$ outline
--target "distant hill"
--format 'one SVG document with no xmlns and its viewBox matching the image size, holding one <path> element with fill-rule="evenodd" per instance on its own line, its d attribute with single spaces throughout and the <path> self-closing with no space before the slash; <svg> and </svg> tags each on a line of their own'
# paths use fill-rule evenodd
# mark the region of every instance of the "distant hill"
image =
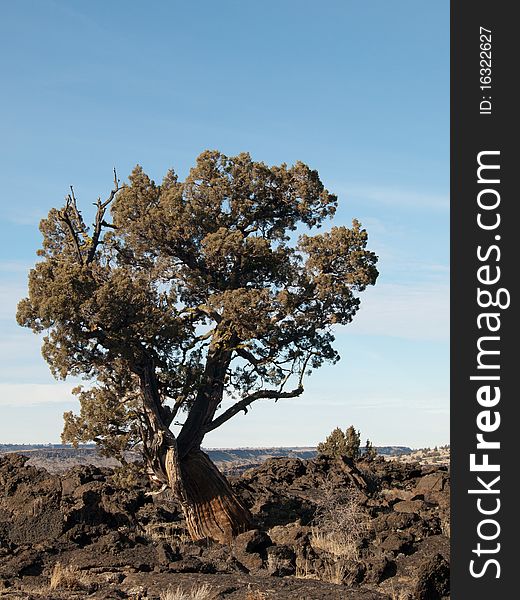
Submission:
<svg viewBox="0 0 520 600">
<path fill-rule="evenodd" d="M 291 458 L 310 459 L 314 458 L 317 454 L 316 447 L 270 447 L 266 448 L 246 448 L 224 449 L 204 449 L 213 461 L 224 473 L 231 474 L 238 474 L 249 468 L 256 467 L 260 465 L 268 459 L 287 457 Z M 378 454 L 389 456 L 398 456 L 412 452 L 411 448 L 398 446 L 386 447 L 376 448 Z"/>
<path fill-rule="evenodd" d="M 106 458 L 99 454 L 95 444 L 85 444 L 75 448 L 69 445 L 59 444 L 0 444 L 0 454 L 16 452 L 30 457 L 30 464 L 43 467 L 52 472 L 61 472 L 77 464 L 91 464 L 101 467 L 115 467 L 119 463 L 114 459 Z M 227 473 L 239 473 L 248 468 L 260 465 L 268 459 L 285 457 L 307 459 L 314 458 L 317 453 L 315 447 L 268 447 L 264 448 L 214 448 L 204 449 L 221 470 Z M 399 456 L 412 453 L 412 449 L 404 446 L 385 446 L 376 448 L 378 454 L 386 456 Z M 135 459 L 139 456 L 134 453 Z"/>
</svg>

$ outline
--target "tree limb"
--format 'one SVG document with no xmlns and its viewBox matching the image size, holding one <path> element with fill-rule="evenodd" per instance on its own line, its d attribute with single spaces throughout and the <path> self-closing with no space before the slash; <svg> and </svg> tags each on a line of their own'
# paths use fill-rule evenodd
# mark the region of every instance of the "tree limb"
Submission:
<svg viewBox="0 0 520 600">
<path fill-rule="evenodd" d="M 100 242 L 100 238 L 103 227 L 107 227 L 111 226 L 104 220 L 105 213 L 107 208 L 121 188 L 119 186 L 119 180 L 115 168 L 114 169 L 114 186 L 110 193 L 109 197 L 103 203 L 99 197 L 95 204 L 97 209 L 94 226 L 94 229 L 90 245 L 86 260 L 86 264 L 91 263 L 94 258 L 98 246 Z"/>
<path fill-rule="evenodd" d="M 255 356 L 250 352 L 244 348 L 234 348 L 237 355 L 246 360 L 256 368 L 257 367 L 264 363 L 264 360 L 260 359 Z"/>
<path fill-rule="evenodd" d="M 66 198 L 66 205 L 64 209 L 58 213 L 60 219 L 65 225 L 69 232 L 80 264 L 90 264 L 94 258 L 95 253 L 100 242 L 100 238 L 103 227 L 114 227 L 103 219 L 107 208 L 113 200 L 120 189 L 116 171 L 114 167 L 114 186 L 110 193 L 109 197 L 103 203 L 99 197 L 95 205 L 97 209 L 94 226 L 94 231 L 91 239 L 87 234 L 87 230 L 80 212 L 77 207 L 77 202 L 74 191 L 73 186 L 70 186 L 70 193 Z M 87 240 L 83 243 L 79 238 L 80 232 Z M 82 250 L 88 247 L 87 255 L 84 259 Z M 74 219 L 79 229 L 79 233 L 74 225 Z M 72 219 L 69 213 L 69 210 L 72 214 Z"/>
<path fill-rule="evenodd" d="M 283 388 L 293 373 L 292 369 L 287 375 L 278 390 L 259 390 L 243 398 L 228 409 L 206 426 L 205 434 L 217 428 L 237 414 L 242 411 L 247 414 L 247 407 L 253 402 L 259 399 L 273 399 L 276 401 L 283 398 L 291 398 L 296 397 L 302 394 L 304 390 L 303 384 L 303 380 L 308 363 L 314 353 L 309 351 L 300 370 L 300 375 L 297 387 L 290 391 L 284 393 Z M 251 353 L 250 358 L 258 360 Z"/>
<path fill-rule="evenodd" d="M 273 399 L 277 400 L 283 398 L 291 398 L 299 396 L 304 390 L 304 389 L 300 382 L 298 387 L 290 391 L 286 392 L 278 390 L 260 390 L 244 397 L 244 398 L 236 403 L 207 425 L 205 429 L 205 434 L 217 428 L 241 411 L 247 412 L 247 407 L 253 402 L 259 399 Z"/>
<path fill-rule="evenodd" d="M 64 223 L 68 230 L 72 239 L 76 252 L 79 263 L 83 265 L 83 257 L 81 251 L 81 244 L 78 237 L 78 233 L 75 228 L 68 211 L 71 207 L 77 219 L 79 218 L 81 223 L 81 217 L 78 210 L 77 211 L 76 203 L 72 186 L 71 187 L 71 194 L 68 195 L 66 199 L 66 205 L 64 209 L 58 212 L 60 220 Z"/>
</svg>

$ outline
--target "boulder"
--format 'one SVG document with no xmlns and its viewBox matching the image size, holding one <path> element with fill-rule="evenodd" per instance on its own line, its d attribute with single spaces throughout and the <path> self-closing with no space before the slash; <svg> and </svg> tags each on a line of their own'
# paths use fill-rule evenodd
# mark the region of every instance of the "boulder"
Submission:
<svg viewBox="0 0 520 600">
<path fill-rule="evenodd" d="M 415 513 L 397 512 L 392 512 L 392 513 L 380 515 L 372 521 L 372 526 L 376 533 L 389 530 L 394 531 L 406 529 L 410 527 L 421 518 Z"/>
<path fill-rule="evenodd" d="M 61 485 L 59 477 L 50 474 L 43 469 L 39 469 L 25 465 L 27 458 L 16 454 L 11 454 L 0 457 L 0 484 L 3 488 L 3 495 L 0 499 L 0 532 L 5 541 L 17 545 L 34 544 L 58 538 L 64 532 L 64 519 L 60 510 L 61 494 Z"/>
<path fill-rule="evenodd" d="M 387 556 L 382 556 L 365 562 L 365 582 L 379 584 L 385 580 L 395 575 L 397 568 L 395 562 Z"/>
<path fill-rule="evenodd" d="M 267 533 L 255 529 L 248 531 L 237 536 L 233 542 L 232 551 L 236 559 L 250 571 L 256 571 L 262 568 L 267 555 L 266 549 L 273 544 Z"/>
<path fill-rule="evenodd" d="M 420 493 L 444 491 L 443 490 L 445 487 L 448 477 L 446 473 L 441 472 L 439 473 L 431 473 L 424 476 L 419 480 L 416 486 L 416 493 Z"/>
<path fill-rule="evenodd" d="M 281 577 L 295 575 L 296 567 L 296 555 L 293 549 L 289 546 L 285 545 L 279 546 L 271 546 L 267 548 L 267 571 L 269 575 Z"/>
<path fill-rule="evenodd" d="M 401 513 L 413 513 L 418 514 L 422 510 L 426 508 L 426 503 L 422 500 L 407 500 L 401 501 L 396 503 L 393 507 L 394 511 Z"/>
<path fill-rule="evenodd" d="M 277 545 L 295 545 L 300 540 L 310 534 L 311 528 L 308 526 L 302 526 L 299 521 L 297 522 L 291 523 L 284 525 L 275 526 L 269 530 L 269 536 L 273 543 Z"/>
<path fill-rule="evenodd" d="M 388 552 L 392 552 L 395 556 L 400 553 L 407 554 L 411 551 L 413 542 L 413 537 L 409 534 L 401 532 L 392 532 L 382 541 L 381 546 L 382 549 Z"/>
<path fill-rule="evenodd" d="M 449 594 L 450 588 L 450 568 L 448 563 L 442 555 L 436 554 L 422 564 L 418 571 L 418 580 L 415 589 L 415 598 L 418 600 L 440 600 Z"/>
</svg>

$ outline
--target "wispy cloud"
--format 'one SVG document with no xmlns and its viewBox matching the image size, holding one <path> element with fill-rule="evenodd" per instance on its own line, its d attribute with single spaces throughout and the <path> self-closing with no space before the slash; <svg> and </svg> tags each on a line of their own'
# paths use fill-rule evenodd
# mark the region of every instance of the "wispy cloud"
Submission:
<svg viewBox="0 0 520 600">
<path fill-rule="evenodd" d="M 0 262 L 0 273 L 5 280 L 0 284 L 0 381 L 13 383 L 24 382 L 40 383 L 51 378 L 48 367 L 42 357 L 40 349 L 42 341 L 42 336 L 36 335 L 28 329 L 18 326 L 16 319 L 16 314 L 18 302 L 27 295 L 27 290 L 25 270 L 23 263 Z"/>
<path fill-rule="evenodd" d="M 284 405 L 290 404 L 294 407 L 308 407 L 319 406 L 325 409 L 344 408 L 366 411 L 389 409 L 408 409 L 412 403 L 414 407 L 423 411 L 433 412 L 438 410 L 442 412 L 449 406 L 449 400 L 447 396 L 443 396 L 436 393 L 420 393 L 406 389 L 399 394 L 392 392 L 387 394 L 380 391 L 367 390 L 361 395 L 351 391 L 347 394 L 338 393 L 332 394 L 324 393 L 320 390 L 313 389 L 312 391 L 306 391 L 302 396 L 292 399 L 283 400 Z"/>
<path fill-rule="evenodd" d="M 32 332 L 19 328 L 17 332 L 15 324 L 11 329 L 3 327 L 2 336 L 0 340 L 0 381 L 6 383 L 24 383 L 28 382 L 37 383 L 54 382 L 48 366 L 41 354 L 41 338 L 32 334 Z"/>
<path fill-rule="evenodd" d="M 11 205 L 2 207 L 1 215 L 2 219 L 10 223 L 21 226 L 31 226 L 37 228 L 42 218 L 46 217 L 49 209 L 35 206 L 29 206 L 21 200 Z"/>
<path fill-rule="evenodd" d="M 34 264 L 23 261 L 11 260 L 4 260 L 0 262 L 0 273 L 7 274 L 22 274 L 25 276 L 33 265 Z"/>
<path fill-rule="evenodd" d="M 347 185 L 339 184 L 331 187 L 336 193 L 349 198 L 356 198 L 362 200 L 390 206 L 417 209 L 423 209 L 445 211 L 449 210 L 449 194 L 439 194 L 420 190 L 404 189 L 393 186 L 351 185 Z"/>
<path fill-rule="evenodd" d="M 3 282 L 0 286 L 0 319 L 15 320 L 16 311 L 18 302 L 27 295 L 27 286 L 20 281 L 16 281 L 12 282 Z"/>
<path fill-rule="evenodd" d="M 23 383 L 19 384 L 9 383 L 0 383 L 0 406 L 26 406 L 40 404 L 70 403 L 74 402 L 74 397 L 72 391 L 74 384 L 57 382 L 53 384 L 43 384 Z"/>
<path fill-rule="evenodd" d="M 449 285 L 415 284 L 379 284 L 374 288 L 367 291 L 362 298 L 361 307 L 351 324 L 346 328 L 339 328 L 338 333 L 347 332 L 351 334 L 390 336 L 414 340 L 447 341 L 449 337 Z"/>
<path fill-rule="evenodd" d="M 430 261 L 423 259 L 410 257 L 405 253 L 395 249 L 390 246 L 383 246 L 382 249 L 374 248 L 379 257 L 379 269 L 382 274 L 389 274 L 394 280 L 398 278 L 397 282 L 408 281 L 422 282 L 424 283 L 429 282 L 433 285 L 448 284 L 450 270 L 449 265 L 440 262 Z"/>
</svg>

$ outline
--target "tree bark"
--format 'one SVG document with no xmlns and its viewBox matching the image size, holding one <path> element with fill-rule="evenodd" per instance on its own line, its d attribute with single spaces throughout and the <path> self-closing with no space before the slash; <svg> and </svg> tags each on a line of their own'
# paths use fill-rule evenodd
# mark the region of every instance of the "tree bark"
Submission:
<svg viewBox="0 0 520 600">
<path fill-rule="evenodd" d="M 222 543 L 228 543 L 237 535 L 253 527 L 251 514 L 235 495 L 229 483 L 206 454 L 199 449 L 190 452 L 182 459 L 177 450 L 177 444 L 172 434 L 159 437 L 161 442 L 148 449 L 148 461 L 158 481 L 162 482 L 169 487 L 180 504 L 185 518 L 188 531 L 193 540 L 210 539 Z"/>
<path fill-rule="evenodd" d="M 183 427 L 184 439 L 180 436 L 176 439 L 163 418 L 161 404 L 155 376 L 152 365 L 148 363 L 141 373 L 141 385 L 145 413 L 148 424 L 143 441 L 144 453 L 151 471 L 154 475 L 156 480 L 170 487 L 176 498 L 180 501 L 190 535 L 194 541 L 209 538 L 221 543 L 229 543 L 234 536 L 252 527 L 252 518 L 250 513 L 234 494 L 228 482 L 205 453 L 200 450 L 200 443 L 205 433 L 203 428 L 207 419 L 212 417 L 215 408 L 212 404 L 222 398 L 223 375 L 214 379 L 210 394 L 205 390 L 199 395 L 198 414 L 192 418 L 193 408 L 188 421 L 192 416 L 189 427 Z M 221 371 L 224 367 L 216 361 L 217 365 L 211 365 L 211 370 Z M 191 434 L 190 439 L 186 440 L 187 431 Z"/>
<path fill-rule="evenodd" d="M 183 460 L 190 452 L 199 450 L 206 431 L 206 427 L 212 420 L 216 410 L 222 401 L 225 379 L 232 355 L 231 351 L 220 346 L 219 339 L 216 335 L 209 350 L 201 385 L 185 422 L 179 434 L 177 441 L 180 456 Z"/>
<path fill-rule="evenodd" d="M 229 543 L 231 539 L 240 533 L 252 528 L 252 517 L 249 511 L 235 495 L 227 480 L 203 451 L 199 450 L 190 452 L 180 463 L 185 497 L 182 506 L 189 533 L 193 540 L 198 540 L 208 538 L 223 543 Z"/>
</svg>

